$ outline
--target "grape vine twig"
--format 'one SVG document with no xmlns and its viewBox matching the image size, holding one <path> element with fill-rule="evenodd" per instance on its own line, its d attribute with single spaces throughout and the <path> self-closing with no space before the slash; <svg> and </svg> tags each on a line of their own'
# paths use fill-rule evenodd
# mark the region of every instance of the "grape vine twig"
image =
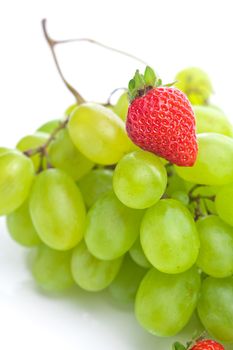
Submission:
<svg viewBox="0 0 233 350">
<path fill-rule="evenodd" d="M 148 65 L 145 61 L 133 55 L 122 50 L 117 49 L 90 38 L 78 38 L 62 40 L 56 40 L 52 39 L 48 33 L 47 28 L 47 20 L 43 18 L 42 22 L 42 26 L 45 38 L 50 48 L 56 67 L 61 78 L 64 83 L 69 91 L 70 91 L 75 98 L 78 104 L 85 102 L 84 98 L 81 95 L 65 78 L 58 61 L 57 56 L 55 50 L 56 45 L 63 44 L 67 44 L 77 42 L 86 42 L 99 46 L 103 48 L 117 53 L 126 56 L 139 62 L 144 65 Z"/>
</svg>

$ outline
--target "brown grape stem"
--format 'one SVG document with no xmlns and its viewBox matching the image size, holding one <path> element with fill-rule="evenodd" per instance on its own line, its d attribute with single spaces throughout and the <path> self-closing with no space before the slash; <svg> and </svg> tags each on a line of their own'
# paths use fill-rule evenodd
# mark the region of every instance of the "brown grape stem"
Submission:
<svg viewBox="0 0 233 350">
<path fill-rule="evenodd" d="M 48 148 L 51 143 L 56 137 L 58 133 L 62 130 L 66 128 L 67 125 L 69 120 L 69 115 L 64 121 L 60 122 L 60 123 L 57 128 L 56 127 L 52 133 L 51 133 L 46 141 L 42 146 L 36 147 L 37 148 L 27 150 L 23 152 L 27 157 L 31 157 L 37 154 L 40 154 L 40 162 L 39 167 L 37 173 L 40 173 L 43 169 L 43 162 L 44 158 L 46 158 L 46 162 L 47 168 L 51 168 L 53 167 L 51 163 L 49 162 L 48 149 Z"/>
<path fill-rule="evenodd" d="M 55 47 L 57 44 L 66 43 L 61 41 L 56 41 L 49 36 L 47 29 L 47 21 L 48 20 L 44 19 L 42 21 L 42 26 L 45 38 L 48 44 L 52 54 L 56 67 L 61 78 L 64 83 L 69 91 L 72 93 L 76 100 L 78 104 L 84 103 L 85 101 L 84 99 L 76 89 L 70 84 L 68 82 L 65 78 L 63 74 L 57 58 L 55 50 Z"/>
<path fill-rule="evenodd" d="M 126 56 L 139 62 L 144 65 L 148 65 L 145 61 L 133 55 L 122 50 L 117 49 L 90 38 L 78 38 L 62 40 L 56 40 L 52 39 L 47 30 L 47 20 L 43 18 L 42 23 L 42 27 L 45 38 L 48 44 L 52 54 L 56 67 L 61 78 L 67 88 L 72 94 L 75 98 L 78 104 L 84 103 L 86 101 L 85 100 L 81 95 L 65 78 L 60 66 L 55 50 L 56 45 L 63 44 L 65 44 L 77 42 L 87 42 L 117 53 Z M 108 101 L 107 104 L 108 106 Z"/>
</svg>

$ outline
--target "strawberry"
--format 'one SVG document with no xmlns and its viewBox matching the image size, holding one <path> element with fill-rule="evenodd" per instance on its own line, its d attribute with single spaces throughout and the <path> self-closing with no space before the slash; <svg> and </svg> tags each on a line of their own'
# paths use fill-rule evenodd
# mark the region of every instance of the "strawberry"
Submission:
<svg viewBox="0 0 233 350">
<path fill-rule="evenodd" d="M 147 67 L 143 76 L 137 70 L 134 77 L 129 83 L 129 94 L 131 103 L 129 107 L 126 123 L 126 130 L 131 140 L 138 146 L 143 149 L 166 159 L 172 163 L 181 166 L 192 166 L 195 162 L 197 155 L 198 148 L 196 139 L 195 126 L 195 117 L 190 103 L 185 94 L 176 88 L 169 85 L 162 86 L 162 81 L 156 78 L 154 71 L 149 67 Z"/>
<path fill-rule="evenodd" d="M 224 350 L 224 347 L 220 344 L 212 340 L 200 340 L 202 341 L 198 341 L 190 350 Z"/>
<path fill-rule="evenodd" d="M 189 342 L 186 346 L 178 342 L 177 342 L 173 344 L 173 350 L 224 350 L 224 348 L 222 345 L 215 341 L 209 339 L 205 339 L 199 338 L 199 340 Z"/>
</svg>

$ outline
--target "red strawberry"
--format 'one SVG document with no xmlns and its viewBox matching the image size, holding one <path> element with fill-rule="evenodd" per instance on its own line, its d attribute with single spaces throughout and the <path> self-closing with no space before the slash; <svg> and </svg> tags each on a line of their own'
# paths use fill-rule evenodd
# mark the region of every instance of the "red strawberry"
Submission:
<svg viewBox="0 0 233 350">
<path fill-rule="evenodd" d="M 197 155 L 198 148 L 196 139 L 195 128 L 195 117 L 190 103 L 185 94 L 178 89 L 168 86 L 161 86 L 162 81 L 157 79 L 151 67 L 147 67 L 143 76 L 137 71 L 133 79 L 129 84 L 129 92 L 131 99 L 131 103 L 129 107 L 126 125 L 127 132 L 132 141 L 141 148 L 166 159 L 172 163 L 181 166 L 192 166 L 195 162 Z"/>
<path fill-rule="evenodd" d="M 190 350 L 224 350 L 224 347 L 220 344 L 212 340 L 200 340 L 202 341 L 198 341 Z"/>
</svg>

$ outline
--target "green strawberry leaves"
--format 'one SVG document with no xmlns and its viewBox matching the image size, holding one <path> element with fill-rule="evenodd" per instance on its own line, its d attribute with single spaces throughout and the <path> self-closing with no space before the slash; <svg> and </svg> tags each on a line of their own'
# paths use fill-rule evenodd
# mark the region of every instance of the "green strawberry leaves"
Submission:
<svg viewBox="0 0 233 350">
<path fill-rule="evenodd" d="M 162 85 L 162 80 L 158 78 L 157 77 L 154 71 L 151 67 L 147 66 L 143 75 L 137 69 L 134 76 L 129 82 L 128 88 L 129 92 L 129 97 L 131 103 L 135 98 L 145 95 L 145 93 L 154 87 L 157 87 Z"/>
</svg>

